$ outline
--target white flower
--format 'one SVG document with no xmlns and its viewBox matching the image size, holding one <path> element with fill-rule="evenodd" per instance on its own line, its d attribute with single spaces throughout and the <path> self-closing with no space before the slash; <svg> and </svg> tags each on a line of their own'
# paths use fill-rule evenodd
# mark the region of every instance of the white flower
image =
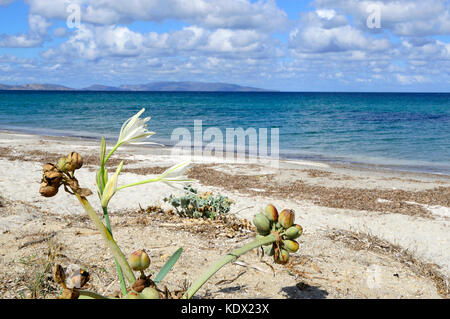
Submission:
<svg viewBox="0 0 450 319">
<path fill-rule="evenodd" d="M 118 167 L 114 175 L 109 179 L 108 180 L 106 184 L 102 195 L 101 202 L 102 207 L 106 208 L 107 207 L 110 200 L 114 195 L 116 193 L 117 189 L 118 178 L 123 166 L 123 160 Z"/>
<path fill-rule="evenodd" d="M 175 187 L 171 184 L 173 183 L 181 183 L 196 182 L 196 180 L 190 179 L 186 176 L 187 171 L 192 167 L 192 163 L 190 160 L 173 166 L 168 169 L 164 172 L 158 177 L 159 181 L 163 182 L 172 187 Z"/>
<path fill-rule="evenodd" d="M 140 116 L 144 113 L 145 109 L 144 108 L 132 117 L 127 120 L 122 126 L 117 144 L 117 145 L 121 145 L 133 143 L 133 144 L 141 142 L 148 138 L 150 136 L 155 134 L 155 132 L 151 132 L 147 130 L 147 126 L 145 123 L 152 119 L 149 117 L 141 119 Z"/>
</svg>

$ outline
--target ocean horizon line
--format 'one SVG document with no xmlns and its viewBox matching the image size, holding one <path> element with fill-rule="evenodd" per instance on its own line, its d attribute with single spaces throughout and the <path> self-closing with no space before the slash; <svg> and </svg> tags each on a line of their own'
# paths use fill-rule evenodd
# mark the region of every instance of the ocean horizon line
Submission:
<svg viewBox="0 0 450 319">
<path fill-rule="evenodd" d="M 167 93 L 218 93 L 241 94 L 276 94 L 291 93 L 295 94 L 312 93 L 339 94 L 450 94 L 450 91 L 446 92 L 438 91 L 286 91 L 266 89 L 263 91 L 206 91 L 200 90 L 196 91 L 184 90 L 170 90 L 166 91 L 156 90 L 118 90 L 114 91 L 106 90 L 95 90 L 77 89 L 61 90 L 15 89 L 0 89 L 0 92 L 37 92 L 41 93 L 45 92 L 56 93 L 90 93 L 88 92 L 97 93 Z"/>
</svg>

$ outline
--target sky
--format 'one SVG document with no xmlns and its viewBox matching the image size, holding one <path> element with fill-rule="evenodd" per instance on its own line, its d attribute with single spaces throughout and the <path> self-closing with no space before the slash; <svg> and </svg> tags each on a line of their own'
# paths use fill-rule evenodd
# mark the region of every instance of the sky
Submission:
<svg viewBox="0 0 450 319">
<path fill-rule="evenodd" d="M 81 88 L 96 84 L 116 86 L 123 84 L 142 84 L 155 81 L 186 81 L 223 82 L 283 91 L 450 92 L 450 0 L 386 0 L 382 1 L 360 0 L 188 0 L 0 0 L 0 84 L 49 83 Z"/>
</svg>

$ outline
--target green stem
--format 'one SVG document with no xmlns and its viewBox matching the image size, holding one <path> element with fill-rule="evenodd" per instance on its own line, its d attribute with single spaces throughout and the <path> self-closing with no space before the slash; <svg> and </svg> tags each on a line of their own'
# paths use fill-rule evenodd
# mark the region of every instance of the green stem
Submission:
<svg viewBox="0 0 450 319">
<path fill-rule="evenodd" d="M 79 292 L 80 296 L 85 296 L 94 299 L 110 299 L 110 298 L 103 296 L 93 292 L 81 290 Z"/>
<path fill-rule="evenodd" d="M 118 274 L 121 287 L 122 293 L 124 296 L 127 294 L 127 290 L 126 285 L 124 278 L 122 269 L 119 264 L 116 258 L 115 259 L 115 263 Z M 108 212 L 106 207 L 103 207 L 104 216 L 106 225 L 106 227 L 112 236 L 113 236 L 109 218 Z"/>
<path fill-rule="evenodd" d="M 122 144 L 116 144 L 111 150 L 106 157 L 107 158 L 105 158 L 103 163 L 106 164 L 109 159 L 113 154 L 121 145 Z"/>
<path fill-rule="evenodd" d="M 234 250 L 219 261 L 210 268 L 195 282 L 192 285 L 185 293 L 183 296 L 183 299 L 191 299 L 198 290 L 217 272 L 223 267 L 227 264 L 236 260 L 241 256 L 251 250 L 267 244 L 273 243 L 277 241 L 277 237 L 271 234 L 265 237 L 259 238 L 240 248 Z"/>
<path fill-rule="evenodd" d="M 140 185 L 151 183 L 157 182 L 161 180 L 162 179 L 158 177 L 156 178 L 147 180 L 134 183 L 122 186 L 117 188 L 117 191 L 127 188 Z"/>
<path fill-rule="evenodd" d="M 76 194 L 78 199 L 87 213 L 94 223 L 97 228 L 100 232 L 106 242 L 112 253 L 115 258 L 124 272 L 124 274 L 130 285 L 134 284 L 136 280 L 135 276 L 132 270 L 123 254 L 115 241 L 108 230 L 104 225 L 99 217 L 86 198 Z"/>
</svg>

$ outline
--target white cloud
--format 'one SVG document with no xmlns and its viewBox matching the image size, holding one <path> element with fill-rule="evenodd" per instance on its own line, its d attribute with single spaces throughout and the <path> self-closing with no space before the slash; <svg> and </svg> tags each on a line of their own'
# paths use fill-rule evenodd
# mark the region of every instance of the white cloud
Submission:
<svg viewBox="0 0 450 319">
<path fill-rule="evenodd" d="M 40 37 L 33 35 L 26 34 L 12 35 L 6 35 L 4 34 L 0 36 L 0 47 L 13 48 L 27 48 L 40 46 L 42 44 L 42 40 Z"/>
<path fill-rule="evenodd" d="M 29 15 L 28 18 L 29 29 L 28 33 L 16 34 L 11 35 L 7 34 L 0 34 L 0 47 L 13 48 L 23 48 L 38 47 L 42 45 L 45 36 L 47 32 L 51 25 L 46 19 L 36 15 Z"/>
<path fill-rule="evenodd" d="M 262 0 L 255 2 L 248 0 L 144 0 L 132 0 L 128 1 L 118 0 L 74 0 L 70 3 L 80 4 L 82 9 L 81 22 L 103 25 L 126 24 L 135 21 L 164 21 L 170 19 L 180 20 L 207 28 L 246 29 L 258 29 L 273 32 L 285 28 L 287 24 L 287 14 L 278 8 L 274 0 Z M 44 17 L 65 20 L 67 16 L 66 8 L 68 3 L 66 0 L 25 0 L 30 6 L 30 12 Z"/>
<path fill-rule="evenodd" d="M 185 27 L 181 30 L 168 33 L 142 33 L 131 30 L 124 26 L 95 26 L 82 24 L 72 35 L 69 39 L 58 48 L 49 49 L 43 56 L 49 58 L 61 54 L 71 58 L 82 58 L 90 60 L 95 60 L 106 57 L 124 57 L 131 56 L 148 57 L 188 55 L 195 56 L 203 55 L 214 56 L 227 56 L 235 58 L 269 58 L 281 53 L 272 45 L 272 41 L 268 36 L 253 30 L 236 30 L 224 29 L 210 30 L 195 26 Z"/>
<path fill-rule="evenodd" d="M 38 15 L 34 15 L 30 14 L 28 17 L 28 21 L 29 25 L 30 33 L 40 35 L 46 35 L 47 31 L 51 25 L 46 19 Z"/>
<path fill-rule="evenodd" d="M 396 77 L 398 82 L 403 85 L 407 85 L 419 83 L 424 83 L 428 81 L 428 79 L 421 75 L 407 75 L 397 74 Z"/>
<path fill-rule="evenodd" d="M 361 31 L 351 26 L 345 17 L 338 15 L 333 11 L 326 12 L 321 10 L 314 12 L 310 12 L 303 15 L 300 21 L 300 25 L 290 33 L 290 47 L 299 52 L 313 53 L 336 52 L 357 50 L 368 51 L 377 51 L 390 49 L 390 42 L 386 39 L 373 39 L 369 38 Z"/>
<path fill-rule="evenodd" d="M 372 5 L 377 5 L 381 10 L 381 24 L 382 30 L 390 30 L 393 34 L 401 36 L 420 36 L 444 34 L 448 33 L 449 9 L 448 0 L 428 0 L 426 1 L 418 0 L 320 0 L 315 0 L 313 5 L 322 10 L 331 8 L 338 11 L 343 14 L 348 14 L 354 17 L 356 25 L 359 29 L 370 31 L 367 27 L 366 21 L 370 14 L 366 10 Z"/>
</svg>

